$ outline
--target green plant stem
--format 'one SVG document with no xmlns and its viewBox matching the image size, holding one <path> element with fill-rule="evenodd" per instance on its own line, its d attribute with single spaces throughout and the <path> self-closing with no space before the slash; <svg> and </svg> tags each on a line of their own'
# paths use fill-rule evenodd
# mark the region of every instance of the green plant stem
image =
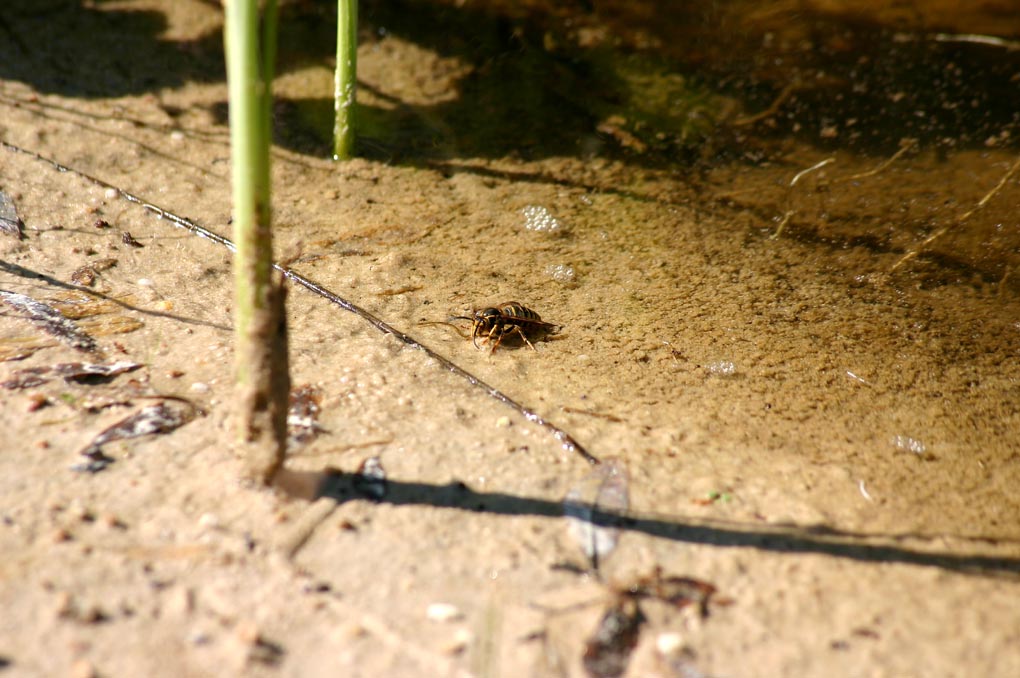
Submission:
<svg viewBox="0 0 1020 678">
<path fill-rule="evenodd" d="M 282 464 L 286 442 L 286 416 L 289 381 L 282 281 L 273 273 L 270 188 L 271 82 L 276 48 L 277 0 L 265 0 L 260 37 L 258 0 L 229 0 L 226 4 L 226 44 L 231 142 L 234 241 L 236 245 L 235 272 L 235 316 L 238 437 L 249 475 L 267 484 Z"/>
<path fill-rule="evenodd" d="M 356 104 L 357 46 L 357 0 L 338 0 L 336 68 L 334 86 L 334 160 L 348 159 L 353 155 L 354 137 L 354 119 Z"/>
</svg>

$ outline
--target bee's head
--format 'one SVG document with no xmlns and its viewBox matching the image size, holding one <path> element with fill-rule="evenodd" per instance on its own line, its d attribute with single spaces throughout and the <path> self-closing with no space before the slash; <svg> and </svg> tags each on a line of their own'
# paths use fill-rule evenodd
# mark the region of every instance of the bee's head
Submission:
<svg viewBox="0 0 1020 678">
<path fill-rule="evenodd" d="M 475 318 L 481 322 L 490 322 L 494 320 L 499 319 L 502 315 L 498 309 L 493 307 L 489 307 L 475 313 Z"/>
</svg>

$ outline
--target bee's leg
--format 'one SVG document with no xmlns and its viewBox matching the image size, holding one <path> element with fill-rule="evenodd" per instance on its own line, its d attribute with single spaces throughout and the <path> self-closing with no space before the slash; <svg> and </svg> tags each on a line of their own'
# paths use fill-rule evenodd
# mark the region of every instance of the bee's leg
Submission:
<svg viewBox="0 0 1020 678">
<path fill-rule="evenodd" d="M 488 338 L 492 346 L 490 356 L 496 350 L 506 334 L 505 328 L 500 324 L 494 325 L 488 336 Z M 493 335 L 497 335 L 494 344 L 492 340 Z"/>
<path fill-rule="evenodd" d="M 520 326 L 514 326 L 514 330 L 522 339 L 526 345 L 537 352 L 537 350 L 534 346 L 528 339 L 526 335 Z"/>
</svg>

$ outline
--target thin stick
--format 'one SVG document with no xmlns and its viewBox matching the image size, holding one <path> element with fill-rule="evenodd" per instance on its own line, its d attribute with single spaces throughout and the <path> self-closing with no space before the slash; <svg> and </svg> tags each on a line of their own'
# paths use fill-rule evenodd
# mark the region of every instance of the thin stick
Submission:
<svg viewBox="0 0 1020 678">
<path fill-rule="evenodd" d="M 828 157 L 812 166 L 798 172 L 791 180 L 788 187 L 791 189 L 806 175 L 830 164 L 836 161 L 834 157 Z M 797 211 L 792 209 L 787 209 L 777 229 L 770 237 L 771 240 L 778 239 L 791 218 Z M 788 205 L 790 198 L 788 191 L 787 197 Z"/>
<path fill-rule="evenodd" d="M 358 316 L 384 333 L 392 335 L 411 348 L 421 351 L 434 360 L 447 370 L 464 379 L 474 386 L 482 389 L 490 396 L 514 409 L 529 421 L 546 429 L 559 441 L 565 451 L 577 454 L 590 464 L 595 465 L 601 463 L 599 459 L 591 454 L 570 435 L 539 415 L 450 361 L 406 334 L 400 331 L 353 303 L 331 292 L 292 270 L 273 263 L 273 268 L 280 272 L 286 277 L 310 291 L 323 297 L 345 310 Z M 235 253 L 238 249 L 231 240 L 199 225 L 190 219 L 175 214 L 104 180 L 61 164 L 36 152 L 27 150 L 0 140 L 0 147 L 32 157 L 51 166 L 60 172 L 72 173 L 97 186 L 114 191 L 122 198 L 141 207 L 157 217 L 202 238 L 209 240 Z"/>
<path fill-rule="evenodd" d="M 922 252 L 926 247 L 952 229 L 964 223 L 975 213 L 984 207 L 1005 185 L 1009 180 L 1020 168 L 1020 157 L 1018 157 L 1013 164 L 994 187 L 971 209 L 952 222 L 943 227 L 928 237 L 916 248 L 899 259 L 892 267 L 891 272 L 896 270 Z"/>
<path fill-rule="evenodd" d="M 901 147 L 896 153 L 876 167 L 871 170 L 837 179 L 838 182 L 846 182 L 874 176 L 883 171 L 891 165 L 903 155 L 917 145 L 917 139 L 905 139 L 901 141 Z"/>
<path fill-rule="evenodd" d="M 740 118 L 733 121 L 732 126 L 744 126 L 756 123 L 760 120 L 773 116 L 793 93 L 801 88 L 800 82 L 792 82 L 783 88 L 773 101 L 768 108 L 756 114 Z"/>
</svg>

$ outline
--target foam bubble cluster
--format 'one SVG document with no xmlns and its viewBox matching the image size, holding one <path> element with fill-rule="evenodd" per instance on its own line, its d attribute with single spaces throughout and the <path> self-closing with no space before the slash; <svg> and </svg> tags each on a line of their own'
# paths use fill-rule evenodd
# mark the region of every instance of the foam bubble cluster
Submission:
<svg viewBox="0 0 1020 678">
<path fill-rule="evenodd" d="M 550 264 L 543 269 L 547 275 L 557 282 L 567 283 L 575 281 L 575 272 L 573 268 L 565 264 Z"/>
<path fill-rule="evenodd" d="M 897 435 L 893 437 L 893 445 L 898 449 L 920 455 L 924 454 L 926 451 L 926 446 L 922 441 L 903 435 Z"/>
<path fill-rule="evenodd" d="M 528 230 L 543 232 L 554 232 L 561 229 L 561 223 L 552 214 L 547 208 L 537 205 L 529 205 L 522 208 L 521 213 L 524 217 L 524 227 Z"/>
<path fill-rule="evenodd" d="M 730 361 L 717 361 L 706 366 L 709 373 L 718 376 L 730 376 L 734 375 L 736 371 L 736 367 L 734 363 Z"/>
</svg>

